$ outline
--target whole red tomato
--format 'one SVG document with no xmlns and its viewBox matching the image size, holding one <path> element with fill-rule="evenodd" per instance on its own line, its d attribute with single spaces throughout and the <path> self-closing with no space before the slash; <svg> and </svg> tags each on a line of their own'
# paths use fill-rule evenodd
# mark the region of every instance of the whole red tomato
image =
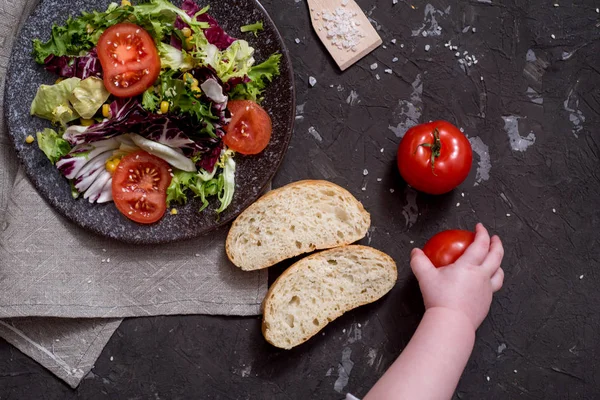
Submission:
<svg viewBox="0 0 600 400">
<path fill-rule="evenodd" d="M 423 251 L 431 261 L 436 268 L 437 268 L 449 265 L 455 262 L 464 252 L 469 245 L 474 241 L 475 235 L 473 232 L 462 230 L 446 230 L 435 235 L 427 242 L 423 248 Z"/>
<path fill-rule="evenodd" d="M 415 189 L 430 194 L 441 194 L 451 191 L 464 181 L 468 175 L 472 164 L 472 151 L 470 143 L 463 133 L 455 126 L 445 121 L 435 121 L 430 123 L 418 125 L 408 130 L 399 144 L 397 159 L 399 171 L 404 180 Z"/>
</svg>

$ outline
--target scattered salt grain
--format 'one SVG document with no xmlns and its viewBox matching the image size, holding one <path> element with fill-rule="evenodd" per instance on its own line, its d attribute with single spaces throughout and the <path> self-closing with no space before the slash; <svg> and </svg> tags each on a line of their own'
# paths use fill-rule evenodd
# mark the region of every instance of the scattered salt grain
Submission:
<svg viewBox="0 0 600 400">
<path fill-rule="evenodd" d="M 596 13 L 600 13 L 600 8 L 596 8 Z"/>
<path fill-rule="evenodd" d="M 426 30 L 423 30 L 422 32 L 422 36 L 425 37 L 427 37 L 428 33 Z"/>
<path fill-rule="evenodd" d="M 366 176 L 368 175 L 368 170 L 366 169 L 363 170 L 363 175 Z"/>
<path fill-rule="evenodd" d="M 554 34 L 551 34 L 551 38 L 554 39 L 556 38 Z"/>
<path fill-rule="evenodd" d="M 106 259 L 102 259 L 101 262 L 104 263 L 106 262 Z"/>
<path fill-rule="evenodd" d="M 384 72 L 388 74 L 392 74 L 393 70 L 392 72 L 392 69 L 385 69 Z"/>
<path fill-rule="evenodd" d="M 317 82 L 316 78 L 315 78 L 312 76 L 310 76 L 309 79 L 309 84 L 312 88 L 313 87 L 315 86 Z"/>
<path fill-rule="evenodd" d="M 518 371 L 515 369 L 513 372 L 516 374 Z"/>
<path fill-rule="evenodd" d="M 507 213 L 506 216 L 509 217 L 512 215 L 509 213 Z"/>
<path fill-rule="evenodd" d="M 397 40 L 398 39 L 393 38 L 395 39 L 391 39 L 391 41 L 389 41 L 393 44 L 396 44 Z"/>
<path fill-rule="evenodd" d="M 584 275 L 580 275 L 579 278 L 581 281 L 584 277 Z"/>
<path fill-rule="evenodd" d="M 380 78 L 379 74 L 376 74 L 375 76 L 377 80 L 380 80 Z"/>
<path fill-rule="evenodd" d="M 456 207 L 459 207 L 460 206 L 460 202 L 457 202 L 456 205 Z"/>
<path fill-rule="evenodd" d="M 370 69 L 373 70 L 377 69 L 378 68 L 378 64 L 376 63 L 374 63 L 370 65 Z"/>
<path fill-rule="evenodd" d="M 387 49 L 387 46 L 385 45 L 382 46 L 383 49 Z"/>
<path fill-rule="evenodd" d="M 410 240 L 410 244 L 414 244 L 414 240 Z"/>
<path fill-rule="evenodd" d="M 556 213 L 556 209 L 554 208 L 552 209 L 553 213 Z"/>
<path fill-rule="evenodd" d="M 381 148 L 380 151 L 382 154 L 384 152 L 384 148 Z"/>
<path fill-rule="evenodd" d="M 195 256 L 196 257 L 200 257 L 200 254 L 196 253 Z"/>
<path fill-rule="evenodd" d="M 105 252 L 106 252 L 106 249 L 103 248 L 102 251 Z"/>
<path fill-rule="evenodd" d="M 110 263 L 110 258 L 107 258 L 106 261 L 108 263 Z"/>
<path fill-rule="evenodd" d="M 429 51 L 430 49 L 430 45 L 428 44 L 426 45 L 425 46 L 425 51 Z"/>
<path fill-rule="evenodd" d="M 380 182 L 382 181 L 382 178 L 377 178 L 377 181 Z"/>
<path fill-rule="evenodd" d="M 395 190 L 392 188 L 389 189 L 390 193 L 394 193 Z"/>
<path fill-rule="evenodd" d="M 396 63 L 398 60 L 397 56 L 396 58 L 395 56 L 392 60 L 393 63 Z"/>
<path fill-rule="evenodd" d="M 404 48 L 404 44 L 400 44 L 400 47 L 403 48 Z"/>
<path fill-rule="evenodd" d="M 345 333 L 346 331 L 346 329 L 343 329 L 342 333 Z"/>
<path fill-rule="evenodd" d="M 112 355 L 110 358 L 110 361 L 113 361 L 114 359 Z"/>
<path fill-rule="evenodd" d="M 295 43 L 299 44 L 300 43 L 300 39 L 299 38 L 295 38 Z"/>
<path fill-rule="evenodd" d="M 554 3 L 553 6 L 555 7 L 559 7 L 559 4 L 558 3 Z"/>
<path fill-rule="evenodd" d="M 455 55 L 457 57 L 461 56 L 460 55 L 460 52 L 456 52 Z"/>
<path fill-rule="evenodd" d="M 398 4 L 398 0 L 392 0 L 393 5 L 394 5 Z"/>
<path fill-rule="evenodd" d="M 359 323 L 357 324 L 358 328 L 361 328 L 363 326 Z"/>
<path fill-rule="evenodd" d="M 473 34 L 474 33 L 476 33 L 476 29 L 474 26 L 472 29 Z"/>
</svg>

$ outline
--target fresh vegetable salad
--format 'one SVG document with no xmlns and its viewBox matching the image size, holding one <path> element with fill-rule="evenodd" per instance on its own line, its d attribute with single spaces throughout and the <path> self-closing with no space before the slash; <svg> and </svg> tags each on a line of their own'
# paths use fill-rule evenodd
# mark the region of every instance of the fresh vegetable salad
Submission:
<svg viewBox="0 0 600 400">
<path fill-rule="evenodd" d="M 185 0 L 180 8 L 165 0 L 152 0 L 135 4 L 123 0 L 121 4 L 113 3 L 103 12 L 84 13 L 76 18 L 69 18 L 63 26 L 54 25 L 48 42 L 33 40 L 33 54 L 35 61 L 59 76 L 54 84 L 40 86 L 31 105 L 31 114 L 52 121 L 55 127 L 37 133 L 37 144 L 50 160 L 71 183 L 74 198 L 81 197 L 93 203 L 113 202 L 123 215 L 139 223 L 152 223 L 161 219 L 169 207 L 176 214 L 175 204 L 184 204 L 193 196 L 202 201 L 201 212 L 209 205 L 209 198 L 217 196 L 219 204 L 216 213 L 224 211 L 232 201 L 235 188 L 235 154 L 258 154 L 268 146 L 272 129 L 270 115 L 259 105 L 265 88 L 279 73 L 280 54 L 275 54 L 258 64 L 253 57 L 254 51 L 247 41 L 230 36 L 210 14 L 208 6 L 201 8 L 192 0 Z M 263 28 L 261 21 L 240 27 L 239 35 L 258 35 Z"/>
</svg>

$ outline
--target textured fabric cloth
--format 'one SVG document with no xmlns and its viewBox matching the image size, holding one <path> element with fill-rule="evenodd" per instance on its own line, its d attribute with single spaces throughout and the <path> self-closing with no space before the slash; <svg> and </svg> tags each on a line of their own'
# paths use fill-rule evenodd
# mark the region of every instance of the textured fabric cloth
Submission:
<svg viewBox="0 0 600 400">
<path fill-rule="evenodd" d="M 43 365 L 73 387 L 88 373 L 123 317 L 182 314 L 256 315 L 260 313 L 260 304 L 267 290 L 267 274 L 266 270 L 249 273 L 240 270 L 228 262 L 224 250 L 225 228 L 201 238 L 163 246 L 132 246 L 102 238 L 81 229 L 57 214 L 37 193 L 19 166 L 5 125 L 3 108 L 4 84 L 10 53 L 17 31 L 38 1 L 32 0 L 0 0 L 0 319 L 0 336 Z"/>
</svg>

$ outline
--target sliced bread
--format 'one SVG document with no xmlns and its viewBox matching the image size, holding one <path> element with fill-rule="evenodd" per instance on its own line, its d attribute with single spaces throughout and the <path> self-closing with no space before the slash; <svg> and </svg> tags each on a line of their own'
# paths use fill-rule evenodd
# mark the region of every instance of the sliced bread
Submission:
<svg viewBox="0 0 600 400">
<path fill-rule="evenodd" d="M 262 330 L 266 340 L 277 347 L 289 349 L 306 341 L 317 333 L 329 323 L 351 309 L 370 303 L 380 298 L 392 289 L 397 279 L 397 268 L 392 258 L 382 252 L 366 246 L 350 245 L 320 252 L 302 259 L 291 266 L 276 280 L 267 293 L 264 303 Z"/>
<path fill-rule="evenodd" d="M 238 216 L 232 225 L 226 241 L 226 251 L 229 258 L 234 264 L 244 270 L 255 270 L 268 267 L 286 259 L 319 249 L 326 249 L 352 243 L 364 237 L 370 225 L 370 216 L 359 201 L 343 188 L 330 182 L 318 180 L 306 180 L 293 183 L 267 193 Z"/>
</svg>

